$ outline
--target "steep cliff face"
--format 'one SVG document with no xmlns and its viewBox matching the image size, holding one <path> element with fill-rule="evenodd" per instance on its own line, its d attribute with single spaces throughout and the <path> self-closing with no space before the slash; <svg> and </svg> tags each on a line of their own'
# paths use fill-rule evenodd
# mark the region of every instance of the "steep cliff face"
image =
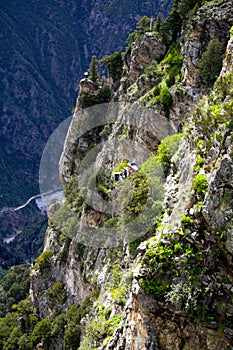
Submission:
<svg viewBox="0 0 233 350">
<path fill-rule="evenodd" d="M 152 60 L 157 60 L 161 59 L 164 55 L 166 51 L 166 46 L 162 42 L 161 38 L 154 34 L 148 31 L 145 35 L 142 41 L 138 44 L 137 42 L 133 42 L 132 46 L 128 53 L 125 56 L 123 70 L 123 76 L 121 80 L 121 84 L 118 92 L 119 94 L 119 101 L 125 101 L 127 98 L 127 92 L 130 87 L 132 92 L 132 85 L 135 83 L 139 88 L 140 94 L 142 94 L 144 84 L 144 91 L 148 90 L 154 86 L 154 81 L 150 81 L 147 78 L 147 81 L 141 76 L 145 68 L 150 64 Z M 134 100 L 141 95 L 135 96 L 133 96 Z"/>
<path fill-rule="evenodd" d="M 167 191 L 165 200 L 166 212 L 160 227 L 162 232 L 157 231 L 157 236 L 146 246 L 143 242 L 138 248 L 138 260 L 144 262 L 143 267 L 135 275 L 132 285 L 132 291 L 125 308 L 123 317 L 106 349 L 200 349 L 228 349 L 232 343 L 232 336 L 231 321 L 233 308 L 231 299 L 232 285 L 232 204 L 233 197 L 232 186 L 233 167 L 232 160 L 232 139 L 231 112 L 227 111 L 226 105 L 232 100 L 232 92 L 228 91 L 226 95 L 220 98 L 221 104 L 222 124 L 216 126 L 207 137 L 200 132 L 199 116 L 200 110 L 194 114 L 194 127 L 193 131 L 200 140 L 204 137 L 203 147 L 212 136 L 215 140 L 204 155 L 204 170 L 197 169 L 198 150 L 189 143 L 182 143 L 180 150 L 173 159 L 175 172 L 171 172 L 167 180 Z M 203 261 L 203 271 L 196 276 L 199 280 L 189 283 L 185 282 L 185 270 L 181 274 L 172 272 L 169 263 L 158 257 L 155 252 L 160 240 L 160 245 L 167 248 L 172 246 L 172 240 L 181 241 L 178 237 L 184 227 L 189 228 L 185 230 L 186 239 L 193 248 L 197 246 L 196 256 L 201 253 Z M 207 176 L 209 184 L 205 196 L 202 211 L 198 206 L 197 199 L 201 199 L 201 190 L 195 195 L 193 183 L 193 175 L 199 171 L 198 176 Z M 228 43 L 224 64 L 220 75 L 223 81 L 232 75 L 232 36 Z M 172 278 L 172 290 L 166 296 L 164 300 L 153 285 L 152 281 L 157 279 L 163 286 L 164 280 L 168 282 Z M 187 259 L 187 252 L 174 258 L 176 269 L 180 270 L 179 264 L 182 259 Z M 190 274 L 194 279 L 196 265 L 189 264 Z M 204 311 L 197 296 L 202 293 L 202 301 L 209 311 Z M 141 288 L 141 283 L 147 276 L 147 284 L 143 284 L 149 295 Z M 180 217 L 185 214 L 190 217 L 190 224 Z M 215 139 L 216 133 L 221 135 L 221 143 Z M 189 303 L 197 303 L 192 312 Z M 205 293 L 199 291 L 204 285 Z M 157 292 L 157 298 L 151 295 Z M 173 259 L 168 254 L 167 259 Z M 208 102 L 213 105 L 213 100 Z M 209 127 L 213 122 L 209 121 Z M 220 331 L 220 324 L 223 326 Z M 163 277 L 163 282 L 159 280 Z M 227 276 L 226 280 L 223 275 Z"/>
<path fill-rule="evenodd" d="M 232 229 L 233 225 L 232 216 L 232 192 L 233 176 L 232 147 L 232 131 L 220 125 L 219 132 L 223 138 L 223 142 L 217 142 L 215 146 L 210 149 L 208 160 L 211 164 L 216 164 L 221 156 L 221 160 L 219 166 L 212 174 L 208 190 L 205 199 L 203 210 L 203 215 L 210 226 L 214 229 L 224 227 L 225 229 L 226 246 L 227 252 L 231 255 L 227 256 L 230 263 L 233 251 L 232 238 Z M 232 35 L 229 41 L 226 52 L 226 56 L 220 76 L 220 81 L 224 82 L 233 72 L 233 38 Z M 226 94 L 223 104 L 222 114 L 227 113 L 232 113 L 229 110 L 229 103 L 232 99 L 231 94 Z"/>
<path fill-rule="evenodd" d="M 218 38 L 225 49 L 229 38 L 229 31 L 232 24 L 233 10 L 230 2 L 224 2 L 220 5 L 212 3 L 202 7 L 192 21 L 192 24 L 189 31 L 184 34 L 182 49 L 182 53 L 184 56 L 183 72 L 184 78 L 184 83 L 189 86 L 194 86 L 199 87 L 201 83 L 199 76 L 199 62 L 202 55 L 211 39 Z M 209 16 L 205 16 L 207 12 Z"/>
<path fill-rule="evenodd" d="M 136 104 L 124 104 L 126 108 L 123 114 L 118 102 L 103 107 L 83 110 L 77 107 L 67 137 L 63 155 L 60 163 L 62 180 L 65 188 L 66 202 L 53 204 L 49 213 L 50 226 L 47 232 L 44 253 L 38 258 L 32 273 L 31 288 L 31 299 L 41 318 L 53 318 L 61 312 L 67 312 L 74 303 L 86 308 L 79 320 L 78 349 L 107 349 L 142 350 L 146 349 L 187 350 L 195 349 L 224 350 L 230 349 L 233 343 L 232 266 L 233 169 L 232 154 L 232 90 L 233 84 L 232 35 L 213 32 L 216 27 L 216 18 L 223 18 L 229 28 L 232 23 L 230 0 L 218 5 L 210 4 L 201 8 L 185 33 L 187 41 L 181 42 L 183 59 L 177 47 L 168 53 L 155 34 L 145 34 L 142 40 L 124 59 L 124 69 L 120 87 L 114 98 L 125 102 L 139 100 Z M 127 223 L 135 217 L 127 211 L 119 213 L 120 220 L 100 208 L 96 210 L 81 198 L 77 179 L 83 162 L 88 165 L 87 156 L 100 142 L 104 143 L 97 153 L 95 165 L 104 172 L 100 175 L 95 168 L 83 173 L 90 179 L 94 174 L 97 189 L 105 200 L 111 200 L 111 196 L 125 199 L 124 185 L 112 185 L 107 174 L 120 169 L 119 165 L 126 159 L 133 161 L 136 153 L 144 175 L 140 171 L 125 181 L 136 188 L 136 202 L 133 196 L 125 207 L 138 214 L 145 203 L 140 201 L 146 196 L 149 204 L 150 200 L 146 186 L 152 173 L 153 185 L 157 193 L 163 186 L 165 195 L 157 198 L 156 205 L 163 201 L 163 210 L 153 212 L 155 201 L 151 205 L 152 218 L 146 212 L 140 219 L 141 228 L 151 226 L 135 240 L 127 240 L 130 229 Z M 220 76 L 212 90 L 190 91 L 189 84 L 193 85 L 198 74 L 187 68 L 194 51 L 193 34 L 196 41 L 205 26 L 205 38 L 209 39 L 216 34 L 226 47 L 225 58 Z M 122 219 L 125 226 L 120 226 L 125 240 L 118 248 L 113 245 L 123 238 L 112 236 L 103 243 L 96 235 L 89 247 L 79 238 L 86 234 L 85 222 L 96 228 L 115 229 L 117 233 Z M 164 183 L 158 181 L 158 163 L 162 160 L 164 168 Z M 183 136 L 176 140 L 173 134 L 184 123 Z M 76 237 L 75 217 L 81 222 L 83 230 Z M 102 120 L 98 125 L 99 116 L 104 110 L 108 126 Z M 135 114 L 139 110 L 138 124 L 134 125 L 131 116 Z M 55 290 L 58 285 L 64 298 L 56 298 Z M 50 348 L 57 349 L 57 340 L 51 337 Z M 140 153 L 140 145 L 150 152 L 146 155 Z M 196 20 L 203 17 L 208 21 L 208 26 Z M 110 119 L 117 106 L 117 118 Z M 53 217 L 57 210 L 63 216 Z M 84 122 L 90 117 L 94 117 L 89 124 Z M 150 157 L 151 150 L 158 155 Z M 90 303 L 86 307 L 87 297 Z M 196 56 L 201 57 L 201 50 Z"/>
</svg>

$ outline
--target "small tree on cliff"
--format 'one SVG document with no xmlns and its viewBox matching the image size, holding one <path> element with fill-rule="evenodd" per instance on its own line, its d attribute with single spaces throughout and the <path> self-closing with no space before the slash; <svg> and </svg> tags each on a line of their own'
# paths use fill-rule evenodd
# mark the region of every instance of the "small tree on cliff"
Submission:
<svg viewBox="0 0 233 350">
<path fill-rule="evenodd" d="M 220 72 L 222 65 L 223 54 L 224 52 L 223 47 L 218 38 L 213 38 L 209 43 L 205 52 L 203 53 L 201 58 L 199 62 L 199 72 L 201 81 L 204 85 L 208 86 L 212 86 L 214 83 Z"/>
<path fill-rule="evenodd" d="M 174 0 L 173 3 L 172 8 L 166 19 L 164 21 L 160 27 L 160 33 L 162 36 L 165 43 L 169 45 L 171 42 L 175 42 L 181 35 L 182 26 L 186 23 L 190 15 L 194 12 L 196 12 L 203 2 L 203 0 Z"/>
<path fill-rule="evenodd" d="M 177 6 L 178 4 L 178 10 L 183 20 L 187 20 L 188 18 L 189 17 L 193 15 L 204 2 L 203 0 L 179 0 Z"/>
<path fill-rule="evenodd" d="M 111 77 L 112 78 L 114 83 L 118 86 L 119 83 L 122 75 L 123 70 L 123 66 L 122 53 L 120 52 L 115 52 L 114 54 L 106 56 L 102 59 L 100 61 L 100 65 L 102 66 L 106 66 L 108 70 L 109 77 Z"/>
<path fill-rule="evenodd" d="M 146 16 L 143 16 L 139 21 L 136 26 L 136 27 L 138 31 L 144 33 L 148 31 L 150 31 L 150 23 L 151 19 Z"/>
<path fill-rule="evenodd" d="M 171 11 L 168 16 L 163 23 L 160 28 L 160 33 L 162 36 L 165 43 L 168 44 L 171 42 L 176 42 L 177 38 L 181 35 L 182 19 L 178 9 L 179 1 L 180 0 L 174 0 L 173 5 Z"/>
<path fill-rule="evenodd" d="M 159 33 L 160 33 L 161 27 L 164 20 L 164 17 L 162 13 L 160 12 L 159 12 L 157 17 L 156 20 L 154 27 L 155 31 Z"/>
<path fill-rule="evenodd" d="M 89 73 L 90 80 L 91 80 L 95 83 L 99 82 L 100 76 L 98 66 L 98 62 L 96 56 L 94 55 L 93 57 L 92 55 L 92 59 L 90 63 L 88 71 Z"/>
</svg>

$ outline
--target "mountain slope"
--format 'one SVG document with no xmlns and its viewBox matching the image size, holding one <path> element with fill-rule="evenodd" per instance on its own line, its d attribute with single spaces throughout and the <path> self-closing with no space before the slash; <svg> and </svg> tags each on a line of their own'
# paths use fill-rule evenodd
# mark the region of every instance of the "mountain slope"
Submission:
<svg viewBox="0 0 233 350">
<path fill-rule="evenodd" d="M 164 31 L 134 33 L 134 40 L 121 59 L 121 78 L 112 72 L 120 66 L 115 54 L 107 61 L 112 63 L 108 81 L 96 83 L 87 78 L 81 81 L 79 96 L 60 162 L 60 174 L 64 188 L 65 200 L 54 202 L 49 209 L 49 225 L 46 235 L 44 252 L 37 258 L 31 272 L 30 300 L 23 301 L 8 315 L 4 334 L 0 339 L 5 348 L 15 346 L 32 348 L 38 346 L 55 350 L 62 344 L 63 348 L 85 350 L 109 349 L 144 350 L 148 349 L 183 350 L 229 350 L 233 343 L 232 267 L 233 177 L 232 143 L 233 73 L 232 47 L 233 43 L 233 18 L 230 10 L 225 18 L 226 7 L 231 8 L 231 0 L 207 3 L 182 22 L 182 32 L 186 40 L 180 40 L 178 33 L 176 44 L 163 35 Z M 216 33 L 212 30 L 217 18 L 222 18 L 230 29 L 224 38 L 224 58 L 220 52 L 216 60 L 208 53 Z M 188 85 L 188 73 L 182 75 L 195 50 L 187 52 L 184 48 L 207 37 L 208 44 L 195 58 L 198 86 Z M 214 86 L 204 80 L 201 64 L 216 62 L 211 81 L 217 79 Z M 111 86 L 114 103 L 101 105 L 103 96 L 108 101 L 110 97 L 104 94 Z M 153 45 L 156 41 L 159 48 L 166 46 L 162 55 Z M 199 21 L 201 14 L 212 25 L 205 27 L 205 21 Z M 136 165 L 127 163 L 137 161 L 141 168 L 133 172 Z M 81 108 L 85 104 L 93 106 L 97 101 L 97 106 L 85 109 Z M 166 34 L 173 37 L 172 26 Z M 126 164 L 130 175 L 125 176 Z M 175 2 L 181 5 L 184 0 Z M 214 42 L 219 47 L 219 40 Z"/>
</svg>

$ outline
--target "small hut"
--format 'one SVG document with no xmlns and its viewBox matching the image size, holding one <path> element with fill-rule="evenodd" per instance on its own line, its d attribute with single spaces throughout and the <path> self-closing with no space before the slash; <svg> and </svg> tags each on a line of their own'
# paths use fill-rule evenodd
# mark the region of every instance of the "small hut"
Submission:
<svg viewBox="0 0 233 350">
<path fill-rule="evenodd" d="M 92 92 L 96 90 L 96 85 L 92 80 L 88 79 L 89 74 L 87 73 L 89 72 L 85 72 L 84 74 L 84 78 L 82 79 L 81 79 L 80 83 L 79 87 L 80 85 L 80 91 L 82 91 L 88 93 Z"/>
</svg>

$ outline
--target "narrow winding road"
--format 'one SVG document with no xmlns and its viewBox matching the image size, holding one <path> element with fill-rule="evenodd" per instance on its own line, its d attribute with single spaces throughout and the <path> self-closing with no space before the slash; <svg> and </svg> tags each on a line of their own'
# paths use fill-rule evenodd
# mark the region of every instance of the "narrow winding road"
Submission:
<svg viewBox="0 0 233 350">
<path fill-rule="evenodd" d="M 24 208 L 33 200 L 38 198 L 42 198 L 42 197 L 50 195 L 57 192 L 58 191 L 62 191 L 62 189 L 60 188 L 58 188 L 45 193 L 35 195 L 31 197 L 23 204 L 17 207 L 7 207 L 0 210 L 0 214 L 2 214 L 10 212 L 14 212 L 20 210 Z"/>
</svg>

